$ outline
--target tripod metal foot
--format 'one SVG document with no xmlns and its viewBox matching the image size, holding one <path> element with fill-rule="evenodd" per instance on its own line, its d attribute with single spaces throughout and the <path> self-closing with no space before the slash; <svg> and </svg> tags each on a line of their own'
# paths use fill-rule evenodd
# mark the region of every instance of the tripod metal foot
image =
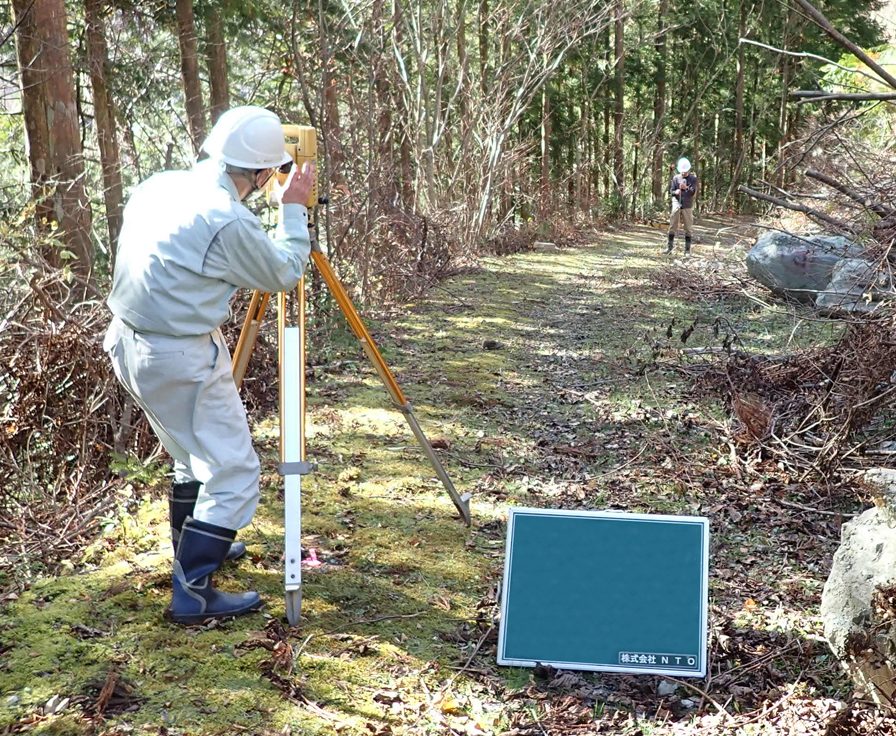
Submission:
<svg viewBox="0 0 896 736">
<path fill-rule="evenodd" d="M 461 496 L 456 490 L 429 441 L 419 424 L 408 401 L 403 406 L 399 406 L 407 421 L 409 426 L 447 492 L 464 522 L 467 527 L 471 527 L 471 513 L 469 503 L 472 494 L 467 493 Z"/>
<path fill-rule="evenodd" d="M 287 588 L 285 592 L 285 600 L 286 616 L 288 623 L 292 626 L 298 626 L 301 620 L 302 590 L 300 585 L 294 588 Z"/>
</svg>

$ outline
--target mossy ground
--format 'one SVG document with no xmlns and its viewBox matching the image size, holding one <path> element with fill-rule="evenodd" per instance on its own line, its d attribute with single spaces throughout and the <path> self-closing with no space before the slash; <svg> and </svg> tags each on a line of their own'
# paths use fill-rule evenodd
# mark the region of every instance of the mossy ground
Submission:
<svg viewBox="0 0 896 736">
<path fill-rule="evenodd" d="M 720 428 L 728 419 L 717 397 L 693 389 L 693 377 L 662 365 L 677 355 L 682 329 L 695 324 L 687 346 L 715 346 L 735 331 L 741 348 L 766 354 L 831 342 L 839 333 L 829 322 L 798 319 L 786 306 L 765 307 L 746 294 L 684 298 L 659 286 L 654 276 L 668 264 L 661 231 L 640 227 L 601 234 L 582 247 L 489 258 L 436 287 L 424 299 L 369 327 L 460 492 L 473 491 L 473 527 L 466 529 L 354 341 L 341 339 L 342 362 L 318 369 L 309 384 L 308 448 L 319 467 L 303 484 L 303 537 L 325 566 L 305 571 L 302 626 L 285 632 L 290 651 L 246 647 L 248 641 L 278 642 L 273 622 L 284 619 L 282 579 L 282 493 L 275 469 L 277 443 L 276 417 L 259 422 L 254 429 L 263 464 L 263 501 L 254 523 L 240 534 L 250 550 L 247 558 L 217 574 L 219 588 L 259 590 L 269 603 L 265 612 L 207 628 L 182 628 L 164 619 L 171 588 L 166 505 L 160 490 L 133 489 L 142 499 L 133 515 L 119 516 L 67 575 L 36 581 L 0 614 L 0 731 L 57 734 L 352 734 L 497 733 L 519 723 L 523 711 L 507 697 L 532 681 L 529 670 L 496 668 L 489 626 L 503 561 L 503 522 L 510 505 L 582 507 L 710 515 L 715 536 L 711 592 L 715 623 L 774 639 L 774 632 L 808 641 L 818 634 L 817 605 L 836 531 L 810 556 L 787 553 L 802 544 L 798 531 L 792 545 L 767 526 L 748 523 L 761 510 L 747 497 L 734 516 L 723 499 L 733 481 Z M 692 263 L 736 264 L 743 256 L 745 223 L 703 222 Z M 810 656 L 818 670 L 810 697 L 842 697 L 847 690 L 819 647 Z M 100 716 L 91 715 L 111 668 L 126 685 L 130 700 Z M 756 707 L 758 702 L 741 696 L 731 709 Z M 71 699 L 63 708 L 46 707 L 54 696 Z M 609 713 L 604 702 L 593 711 L 597 723 Z M 537 723 L 544 706 L 526 700 Z M 647 731 L 667 732 L 657 716 Z M 806 668 L 793 661 L 792 683 Z M 718 235 L 718 227 L 744 226 Z"/>
</svg>

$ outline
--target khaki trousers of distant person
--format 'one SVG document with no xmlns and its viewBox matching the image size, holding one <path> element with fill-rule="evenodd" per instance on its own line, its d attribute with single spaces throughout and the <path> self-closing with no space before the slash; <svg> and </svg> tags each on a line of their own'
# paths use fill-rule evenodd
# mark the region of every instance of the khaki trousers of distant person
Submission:
<svg viewBox="0 0 896 736">
<path fill-rule="evenodd" d="M 673 199 L 670 226 L 668 232 L 672 235 L 677 234 L 680 222 L 683 226 L 686 234 L 689 238 L 692 234 L 693 222 L 693 207 L 682 208 L 678 200 Z"/>
</svg>

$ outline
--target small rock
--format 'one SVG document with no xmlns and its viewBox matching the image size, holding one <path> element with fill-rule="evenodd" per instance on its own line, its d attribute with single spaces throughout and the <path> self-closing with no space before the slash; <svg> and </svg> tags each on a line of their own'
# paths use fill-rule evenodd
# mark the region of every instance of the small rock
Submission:
<svg viewBox="0 0 896 736">
<path fill-rule="evenodd" d="M 678 686 L 677 684 L 668 680 L 664 680 L 658 684 L 657 693 L 661 697 L 668 696 L 674 694 Z"/>
<path fill-rule="evenodd" d="M 21 700 L 20 696 L 15 694 L 6 698 L 6 706 L 11 707 L 18 705 Z"/>
<path fill-rule="evenodd" d="M 682 699 L 680 702 L 683 708 L 690 709 L 696 707 L 695 701 L 688 699 Z"/>
<path fill-rule="evenodd" d="M 57 694 L 50 698 L 43 707 L 43 715 L 54 715 L 64 710 L 69 703 L 70 699 Z"/>
</svg>

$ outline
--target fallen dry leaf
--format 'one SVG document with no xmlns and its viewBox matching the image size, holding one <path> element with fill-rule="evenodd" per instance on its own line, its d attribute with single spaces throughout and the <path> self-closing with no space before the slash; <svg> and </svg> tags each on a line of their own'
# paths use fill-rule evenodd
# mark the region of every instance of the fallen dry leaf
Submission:
<svg viewBox="0 0 896 736">
<path fill-rule="evenodd" d="M 464 712 L 464 708 L 456 699 L 451 696 L 445 696 L 437 704 L 439 708 L 443 713 L 451 715 L 460 714 Z"/>
</svg>

